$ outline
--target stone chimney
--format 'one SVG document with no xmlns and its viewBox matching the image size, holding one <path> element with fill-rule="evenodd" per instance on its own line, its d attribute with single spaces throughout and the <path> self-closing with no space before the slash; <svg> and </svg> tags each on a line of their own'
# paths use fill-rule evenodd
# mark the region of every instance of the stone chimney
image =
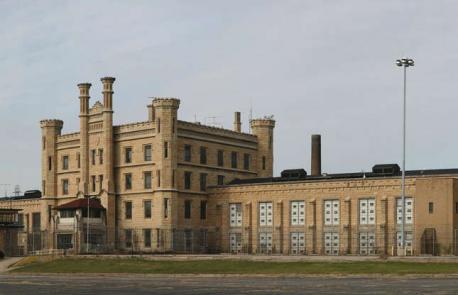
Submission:
<svg viewBox="0 0 458 295">
<path fill-rule="evenodd" d="M 234 115 L 234 131 L 239 132 L 241 132 L 241 113 L 239 112 L 235 112 Z"/>
<path fill-rule="evenodd" d="M 152 122 L 155 121 L 155 110 L 153 105 L 152 103 L 148 105 L 147 104 L 148 112 L 148 121 Z"/>
</svg>

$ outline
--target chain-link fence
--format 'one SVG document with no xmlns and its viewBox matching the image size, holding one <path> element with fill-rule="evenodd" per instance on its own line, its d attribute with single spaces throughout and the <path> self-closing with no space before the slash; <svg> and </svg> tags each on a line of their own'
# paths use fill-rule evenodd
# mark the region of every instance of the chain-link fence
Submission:
<svg viewBox="0 0 458 295">
<path fill-rule="evenodd" d="M 244 228 L 222 230 L 217 228 L 185 229 L 137 228 L 118 229 L 111 231 L 104 228 L 89 228 L 89 235 L 86 227 L 79 227 L 71 231 L 34 231 L 30 232 L 18 231 L 7 236 L 8 240 L 12 241 L 16 240 L 15 247 L 9 246 L 8 251 L 10 256 L 15 256 L 33 254 L 48 254 L 52 251 L 57 250 L 65 254 L 109 254 L 113 253 L 130 254 L 163 254 L 170 253 L 203 254 L 220 253 L 243 254 L 284 255 L 365 255 L 372 256 L 421 255 L 458 255 L 458 229 L 453 229 L 448 236 L 442 232 L 438 233 L 435 227 L 425 227 L 421 232 L 417 233 L 411 229 L 406 229 L 404 239 L 405 247 L 401 246 L 402 237 L 401 232 L 396 228 L 387 230 L 376 227 L 356 230 L 340 229 L 330 230 L 322 229 L 318 230 L 306 227 L 299 229 L 291 228 L 286 232 L 277 227 L 267 228 L 260 228 L 255 231 Z M 113 239 L 110 244 L 109 237 Z"/>
<path fill-rule="evenodd" d="M 129 228 L 116 231 L 116 242 L 118 251 L 129 253 L 186 253 L 193 254 L 216 253 L 220 253 L 220 249 L 218 245 L 218 234 L 215 230 L 201 229 L 196 230 L 186 229 L 181 230 L 177 229 L 163 229 L 155 228 L 151 229 L 137 228 Z"/>
<path fill-rule="evenodd" d="M 435 230 L 431 228 L 427 228 L 419 234 L 407 229 L 404 235 L 404 248 L 402 244 L 402 232 L 397 230 L 389 231 L 376 231 L 364 230 L 353 233 L 346 231 L 331 231 L 313 232 L 297 230 L 289 231 L 284 233 L 277 230 L 260 230 L 254 233 L 240 230 L 233 230 L 221 236 L 220 243 L 221 252 L 236 254 L 255 254 L 308 255 L 367 255 L 390 256 L 405 255 L 409 256 L 418 255 L 426 256 L 451 255 L 458 255 L 458 229 L 453 230 L 455 234 L 439 238 Z"/>
</svg>

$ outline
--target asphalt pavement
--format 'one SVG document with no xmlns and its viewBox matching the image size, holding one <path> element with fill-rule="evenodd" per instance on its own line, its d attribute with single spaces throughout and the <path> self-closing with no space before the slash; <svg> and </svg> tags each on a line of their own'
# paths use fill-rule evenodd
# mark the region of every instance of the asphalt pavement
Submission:
<svg viewBox="0 0 458 295">
<path fill-rule="evenodd" d="M 363 277 L 295 276 L 284 277 L 266 276 L 254 276 L 170 275 L 45 275 L 1 274 L 0 279 L 0 295 L 25 294 L 96 294 L 100 295 L 137 294 L 242 294 L 395 294 L 458 294 L 458 276 L 440 277 Z"/>
</svg>

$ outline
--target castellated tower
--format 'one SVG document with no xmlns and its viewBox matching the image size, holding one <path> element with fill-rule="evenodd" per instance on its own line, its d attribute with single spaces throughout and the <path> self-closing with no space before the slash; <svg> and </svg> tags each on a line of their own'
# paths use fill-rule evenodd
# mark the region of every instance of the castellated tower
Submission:
<svg viewBox="0 0 458 295">
<path fill-rule="evenodd" d="M 274 119 L 267 117 L 260 119 L 255 119 L 250 121 L 252 133 L 257 136 L 258 140 L 258 146 L 257 167 L 258 177 L 273 177 L 273 133 L 275 125 L 275 121 Z"/>
<path fill-rule="evenodd" d="M 42 188 L 43 198 L 41 203 L 40 203 L 41 219 L 40 223 L 46 227 L 49 227 L 51 223 L 51 208 L 57 205 L 58 185 L 57 173 L 58 167 L 57 140 L 61 133 L 63 122 L 62 120 L 50 119 L 52 120 L 44 120 L 40 121 L 40 124 L 42 132 Z M 52 238 L 50 231 L 48 238 Z"/>
<path fill-rule="evenodd" d="M 158 153 L 156 176 L 156 181 L 157 191 L 163 204 L 162 209 L 170 212 L 162 212 L 162 216 L 168 216 L 162 222 L 162 226 L 166 228 L 173 225 L 177 217 L 178 204 L 177 193 L 177 154 L 178 150 L 177 139 L 177 112 L 180 104 L 180 100 L 175 98 L 154 98 L 152 104 L 152 109 L 155 114 L 149 118 L 154 118 L 156 126 L 156 143 L 155 147 Z"/>
<path fill-rule="evenodd" d="M 147 120 L 113 126 L 113 88 L 115 77 L 102 77 L 102 98 L 91 103 L 91 83 L 78 83 L 79 116 L 80 126 L 76 132 L 61 134 L 63 122 L 59 120 L 42 120 L 41 127 L 43 136 L 42 159 L 43 197 L 39 203 L 39 214 L 34 215 L 35 230 L 39 227 L 49 233 L 45 247 L 51 248 L 66 247 L 71 243 L 76 253 L 82 253 L 95 245 L 102 245 L 108 251 L 115 249 L 125 251 L 135 249 L 147 252 L 164 251 L 187 251 L 192 248 L 204 251 L 208 247 L 216 247 L 218 226 L 224 206 L 213 203 L 209 196 L 212 187 L 226 185 L 237 179 L 272 176 L 273 158 L 273 132 L 275 121 L 270 118 L 251 120 L 252 134 L 242 132 L 240 112 L 235 113 L 233 130 L 178 120 L 180 99 L 167 97 L 156 97 L 149 101 Z M 100 204 L 84 199 L 90 197 L 100 199 Z M 91 236 L 87 244 L 87 233 Z"/>
<path fill-rule="evenodd" d="M 53 198 L 57 197 L 57 137 L 61 135 L 61 131 L 63 126 L 63 121 L 61 120 L 51 119 L 53 120 L 44 120 L 40 121 L 40 124 L 42 132 L 42 184 L 43 196 L 46 197 Z"/>
</svg>

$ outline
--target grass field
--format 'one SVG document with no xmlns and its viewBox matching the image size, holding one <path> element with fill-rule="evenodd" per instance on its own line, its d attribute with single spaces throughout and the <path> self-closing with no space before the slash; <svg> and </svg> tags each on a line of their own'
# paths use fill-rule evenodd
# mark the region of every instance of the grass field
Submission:
<svg viewBox="0 0 458 295">
<path fill-rule="evenodd" d="M 182 261 L 152 261 L 138 258 L 110 259 L 66 258 L 41 261 L 31 259 L 27 262 L 23 262 L 21 268 L 17 268 L 12 272 L 21 273 L 114 273 L 161 274 L 395 274 L 399 275 L 406 274 L 458 274 L 458 263 L 426 263 L 404 262 L 273 262 L 226 260 Z"/>
</svg>

